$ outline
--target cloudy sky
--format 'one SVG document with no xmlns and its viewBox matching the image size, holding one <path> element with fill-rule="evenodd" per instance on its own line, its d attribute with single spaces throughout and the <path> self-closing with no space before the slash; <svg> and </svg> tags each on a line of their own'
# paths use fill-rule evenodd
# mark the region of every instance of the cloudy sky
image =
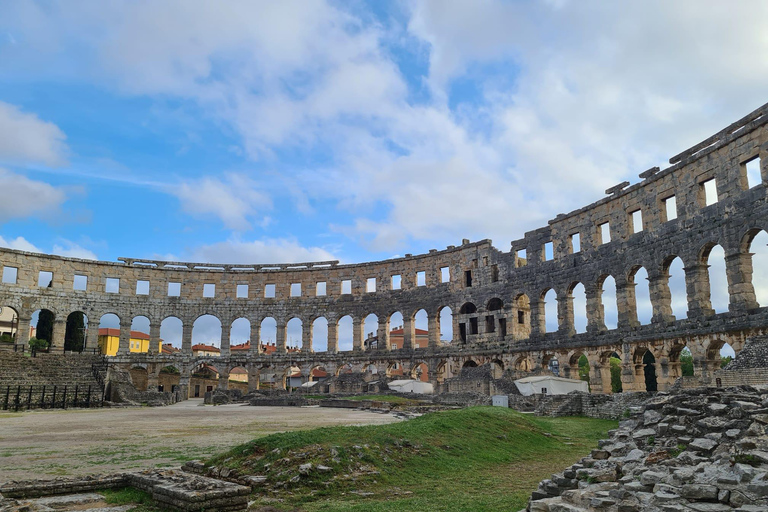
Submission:
<svg viewBox="0 0 768 512">
<path fill-rule="evenodd" d="M 499 249 L 557 215 L 600 199 L 606 188 L 659 164 L 768 101 L 765 85 L 768 81 L 768 3 L 757 1 L 507 1 L 497 0 L 205 2 L 189 1 L 2 2 L 0 16 L 0 246 L 112 261 L 119 256 L 225 262 L 280 262 L 335 259 L 350 262 L 382 259 L 489 237 Z"/>
</svg>

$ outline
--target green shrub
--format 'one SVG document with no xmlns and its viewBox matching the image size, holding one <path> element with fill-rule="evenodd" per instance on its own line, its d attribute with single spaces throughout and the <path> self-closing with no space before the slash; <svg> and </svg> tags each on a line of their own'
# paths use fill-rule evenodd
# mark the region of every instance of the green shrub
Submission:
<svg viewBox="0 0 768 512">
<path fill-rule="evenodd" d="M 37 351 L 38 350 L 45 350 L 48 346 L 48 341 L 44 339 L 32 338 L 28 341 L 30 349 Z"/>
</svg>

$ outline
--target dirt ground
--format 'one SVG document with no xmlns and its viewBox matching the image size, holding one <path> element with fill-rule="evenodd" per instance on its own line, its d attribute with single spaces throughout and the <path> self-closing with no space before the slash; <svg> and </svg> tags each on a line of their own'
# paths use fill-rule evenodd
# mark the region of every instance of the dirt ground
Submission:
<svg viewBox="0 0 768 512">
<path fill-rule="evenodd" d="M 188 400 L 168 407 L 43 411 L 0 414 L 0 482 L 11 480 L 106 473 L 155 467 L 176 467 L 188 460 L 204 458 L 255 438 L 278 432 L 326 426 L 380 424 L 399 421 L 391 415 L 335 408 L 255 407 L 242 405 L 204 406 L 201 400 Z"/>
</svg>

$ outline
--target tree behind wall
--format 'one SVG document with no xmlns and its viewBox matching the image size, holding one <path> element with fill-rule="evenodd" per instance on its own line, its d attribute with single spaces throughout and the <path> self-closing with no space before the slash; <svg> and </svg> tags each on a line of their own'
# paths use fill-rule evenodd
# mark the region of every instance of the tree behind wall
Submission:
<svg viewBox="0 0 768 512">
<path fill-rule="evenodd" d="M 84 314 L 81 312 L 73 312 L 67 319 L 64 349 L 68 351 L 72 351 L 81 352 L 84 347 L 85 329 Z"/>
<path fill-rule="evenodd" d="M 35 333 L 35 337 L 38 339 L 46 340 L 49 346 L 52 340 L 54 314 L 48 310 L 40 310 L 38 318 L 38 321 Z"/>
</svg>

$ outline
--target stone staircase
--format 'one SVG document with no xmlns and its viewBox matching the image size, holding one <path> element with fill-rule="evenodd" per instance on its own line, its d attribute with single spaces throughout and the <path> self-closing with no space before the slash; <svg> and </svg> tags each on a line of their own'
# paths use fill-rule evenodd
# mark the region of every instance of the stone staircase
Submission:
<svg viewBox="0 0 768 512">
<path fill-rule="evenodd" d="M 9 351 L 1 351 L 0 356 L 0 390 L 5 390 L 8 386 L 15 387 L 43 386 L 50 387 L 56 386 L 61 387 L 66 386 L 73 389 L 77 386 L 86 390 L 90 385 L 93 390 L 103 391 L 103 379 L 99 379 L 94 369 L 106 372 L 106 363 L 102 355 L 70 353 L 64 354 L 54 354 L 38 353 L 36 357 L 32 357 L 27 353 L 20 353 Z"/>
</svg>

